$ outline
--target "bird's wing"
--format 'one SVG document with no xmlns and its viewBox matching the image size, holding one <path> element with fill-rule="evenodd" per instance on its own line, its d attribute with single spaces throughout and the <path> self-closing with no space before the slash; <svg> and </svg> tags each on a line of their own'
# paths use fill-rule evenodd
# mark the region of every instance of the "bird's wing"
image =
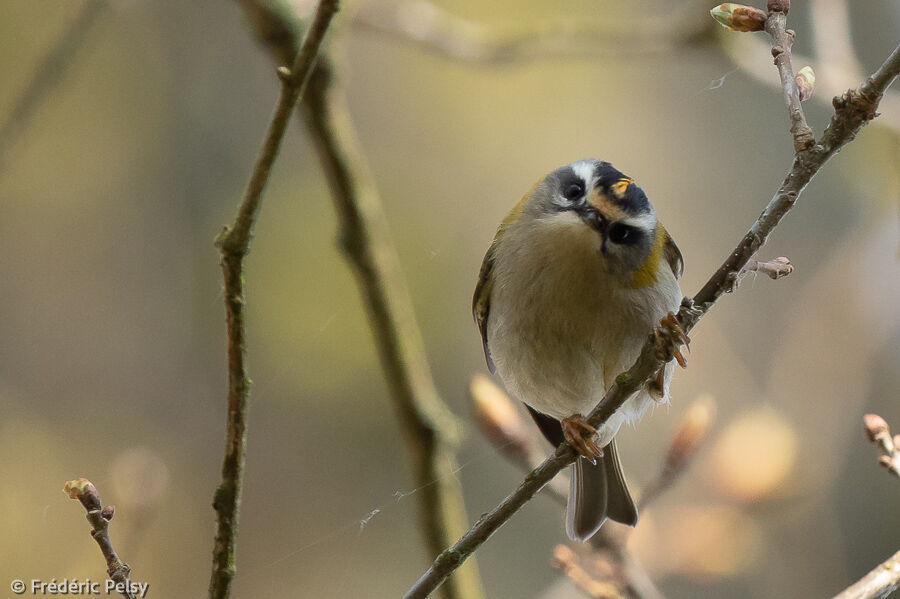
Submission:
<svg viewBox="0 0 900 599">
<path fill-rule="evenodd" d="M 677 280 L 683 273 L 684 268 L 683 257 L 679 249 L 672 238 L 664 228 L 665 233 L 664 250 L 664 256 Z"/>
<path fill-rule="evenodd" d="M 495 373 L 495 366 L 491 357 L 488 345 L 487 330 L 490 307 L 490 299 L 493 282 L 492 274 L 494 262 L 495 247 L 502 230 L 502 226 L 483 259 L 473 298 L 473 315 L 482 337 L 484 353 L 490 373 Z"/>
<path fill-rule="evenodd" d="M 539 185 L 539 180 L 531 189 L 514 207 L 500 225 L 482 263 L 473 298 L 473 315 L 482 337 L 484 351 L 488 367 L 492 374 L 496 369 L 490 354 L 487 332 L 491 293 L 493 285 L 493 269 L 498 243 L 503 236 L 508 226 L 518 218 L 528 201 Z"/>
</svg>

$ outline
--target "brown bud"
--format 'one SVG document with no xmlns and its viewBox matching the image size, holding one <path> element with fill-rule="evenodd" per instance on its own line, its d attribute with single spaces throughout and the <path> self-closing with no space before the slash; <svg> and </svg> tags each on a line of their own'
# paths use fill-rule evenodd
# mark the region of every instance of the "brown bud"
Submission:
<svg viewBox="0 0 900 599">
<path fill-rule="evenodd" d="M 564 571 L 577 563 L 578 559 L 575 553 L 567 546 L 559 544 L 555 546 L 553 551 L 552 564 L 556 568 Z"/>
<path fill-rule="evenodd" d="M 66 482 L 63 491 L 72 499 L 78 499 L 87 511 L 97 510 L 101 510 L 101 503 L 99 493 L 94 485 L 87 478 L 79 478 Z"/>
<path fill-rule="evenodd" d="M 815 74 L 811 66 L 804 66 L 795 76 L 795 83 L 797 86 L 799 98 L 801 102 L 810 98 L 813 92 L 815 83 Z"/>
<path fill-rule="evenodd" d="M 787 257 L 781 256 L 782 257 L 777 257 L 771 261 L 776 267 L 773 278 L 777 279 L 787 275 L 793 272 L 794 267 Z"/>
<path fill-rule="evenodd" d="M 754 7 L 739 4 L 727 3 L 723 3 L 711 9 L 710 13 L 712 17 L 724 27 L 739 32 L 751 32 L 764 30 L 767 17 L 766 13 Z"/>
<path fill-rule="evenodd" d="M 751 272 L 758 272 L 764 274 L 774 280 L 787 276 L 793 272 L 794 268 L 789 259 L 785 257 L 778 257 L 766 262 L 761 262 L 757 260 L 751 259 L 748 263 L 744 270 Z"/>
<path fill-rule="evenodd" d="M 864 425 L 867 438 L 872 442 L 876 441 L 879 435 L 886 433 L 889 433 L 889 427 L 885 420 L 877 414 L 866 414 L 864 417 Z"/>
<path fill-rule="evenodd" d="M 101 511 L 101 517 L 109 522 L 113 518 L 115 511 L 115 505 L 105 506 Z"/>
<path fill-rule="evenodd" d="M 502 448 L 506 451 L 513 449 L 523 449 L 528 443 L 529 436 L 521 419 L 513 403 L 505 393 L 487 377 L 482 375 L 474 375 L 470 381 L 469 392 L 470 406 L 473 419 L 480 430 L 495 447 Z"/>
<path fill-rule="evenodd" d="M 681 420 L 678 428 L 669 445 L 666 461 L 667 469 L 679 469 L 685 465 L 706 438 L 708 432 L 714 420 L 715 414 L 715 401 L 711 395 L 702 395 L 690 405 Z"/>
<path fill-rule="evenodd" d="M 790 9 L 790 0 L 768 0 L 767 4 L 767 8 L 768 12 L 781 12 L 787 14 Z"/>
</svg>

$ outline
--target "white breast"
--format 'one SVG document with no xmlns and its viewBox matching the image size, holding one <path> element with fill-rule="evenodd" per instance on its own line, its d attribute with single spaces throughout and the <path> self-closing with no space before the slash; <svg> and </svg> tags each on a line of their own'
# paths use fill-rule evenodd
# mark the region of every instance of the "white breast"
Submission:
<svg viewBox="0 0 900 599">
<path fill-rule="evenodd" d="M 638 289 L 629 288 L 605 270 L 599 246 L 600 237 L 571 212 L 555 215 L 543 223 L 518 223 L 505 232 L 503 242 L 496 249 L 487 342 L 499 374 L 510 392 L 535 409 L 560 420 L 576 413 L 586 414 L 599 402 L 617 375 L 632 365 L 650 331 L 666 313 L 677 309 L 682 294 L 668 264 L 659 265 L 657 284 Z M 653 401 L 643 390 L 628 401 L 599 432 L 604 445 L 612 439 L 621 424 L 638 420 Z M 671 364 L 666 367 L 665 386 L 666 391 L 673 368 Z"/>
</svg>

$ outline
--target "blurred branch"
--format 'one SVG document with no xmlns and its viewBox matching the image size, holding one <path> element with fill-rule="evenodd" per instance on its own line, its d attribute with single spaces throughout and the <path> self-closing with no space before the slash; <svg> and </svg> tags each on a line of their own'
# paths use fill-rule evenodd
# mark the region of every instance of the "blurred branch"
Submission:
<svg viewBox="0 0 900 599">
<path fill-rule="evenodd" d="M 371 2 L 363 6 L 353 17 L 354 25 L 412 44 L 435 55 L 468 63 L 494 65 L 557 58 L 592 57 L 613 55 L 632 57 L 670 52 L 674 49 L 710 40 L 710 23 L 694 18 L 693 13 L 684 12 L 685 16 L 671 15 L 628 22 L 578 18 L 547 20 L 505 28 L 481 24 L 458 17 L 428 1 L 414 0 L 390 4 Z"/>
<path fill-rule="evenodd" d="M 595 599 L 625 599 L 625 595 L 621 591 L 616 584 L 606 581 L 600 581 L 596 579 L 583 568 L 577 555 L 572 549 L 564 545 L 556 545 L 551 562 L 554 568 L 559 570 L 569 578 L 577 588 L 583 592 L 586 596 Z"/>
<path fill-rule="evenodd" d="M 588 541 L 591 554 L 584 560 L 597 571 L 600 580 L 614 583 L 622 594 L 629 599 L 665 599 L 642 565 L 627 548 L 627 541 L 632 529 L 623 525 L 607 523 Z"/>
<path fill-rule="evenodd" d="M 135 599 L 133 585 L 130 580 L 131 567 L 121 560 L 113 547 L 109 537 L 109 522 L 113 517 L 115 506 L 109 506 L 103 509 L 98 490 L 88 479 L 79 478 L 66 482 L 63 491 L 72 499 L 78 499 L 87 511 L 87 519 L 92 526 L 91 535 L 100 548 L 107 565 L 107 573 L 110 579 L 117 584 L 115 590 L 127 599 Z"/>
<path fill-rule="evenodd" d="M 832 599 L 881 599 L 886 597 L 900 586 L 900 552 L 897 552 L 858 581 L 837 595 Z"/>
<path fill-rule="evenodd" d="M 864 71 L 853 49 L 848 5 L 846 0 L 813 0 L 809 5 L 813 45 L 818 63 L 818 77 L 821 85 L 829 89 L 842 86 L 847 80 L 858 81 L 864 76 Z"/>
<path fill-rule="evenodd" d="M 639 510 L 643 510 L 671 487 L 687 468 L 706 439 L 715 417 L 715 404 L 711 396 L 701 396 L 689 406 L 669 444 L 662 468 L 656 478 L 651 481 L 640 495 L 638 504 Z"/>
<path fill-rule="evenodd" d="M 781 220 L 795 204 L 797 199 L 812 178 L 832 155 L 854 138 L 864 124 L 875 118 L 878 105 L 884 91 L 900 71 L 900 46 L 883 65 L 858 88 L 834 100 L 835 112 L 830 124 L 818 142 L 796 153 L 790 170 L 781 185 L 760 216 L 726 260 L 693 299 L 685 298 L 677 316 L 685 333 L 689 332 L 722 295 L 733 289 L 734 280 Z M 453 545 L 439 555 L 432 565 L 412 586 L 404 597 L 410 599 L 426 597 L 470 555 L 561 470 L 575 460 L 576 455 L 572 447 L 565 443 L 560 445 L 552 456 L 527 475 L 523 483 L 497 506 L 483 516 Z M 596 427 L 600 426 L 635 392 L 644 385 L 670 355 L 671 348 L 657 346 L 657 337 L 651 334 L 634 365 L 619 377 L 587 419 L 588 423 Z"/>
<path fill-rule="evenodd" d="M 338 8 L 338 0 L 320 0 L 314 17 L 290 69 L 282 66 L 277 70 L 282 84 L 277 105 L 233 225 L 224 228 L 215 241 L 221 256 L 227 325 L 228 385 L 228 410 L 225 454 L 222 467 L 222 481 L 216 491 L 213 503 L 218 523 L 213 552 L 213 564 L 209 589 L 210 599 L 228 598 L 235 573 L 235 550 L 243 481 L 246 435 L 246 422 L 250 383 L 246 368 L 246 339 L 244 319 L 244 283 L 243 260 L 249 249 L 253 224 L 259 209 L 261 197 L 280 147 L 291 114 L 308 81 L 327 30 Z"/>
<path fill-rule="evenodd" d="M 900 478 L 900 434 L 896 437 L 892 437 L 888 424 L 882 417 L 875 414 L 867 414 L 864 418 L 865 431 L 869 441 L 877 445 L 882 453 L 877 462 L 896 477 Z"/>
<path fill-rule="evenodd" d="M 536 433 L 537 429 L 525 423 L 516 409 L 513 402 L 505 392 L 486 376 L 479 374 L 472 377 L 469 387 L 469 403 L 473 421 L 481 433 L 495 448 L 498 452 L 523 471 L 527 473 L 542 463 L 546 458 L 546 452 L 541 449 L 541 440 Z M 564 506 L 568 503 L 568 483 L 560 477 L 556 477 L 546 486 L 546 491 L 552 499 Z"/>
<path fill-rule="evenodd" d="M 414 464 L 414 474 L 421 505 L 422 525 L 430 555 L 435 555 L 466 528 L 468 522 L 460 483 L 455 475 L 457 468 L 458 422 L 440 398 L 434 385 L 408 291 L 400 272 L 399 261 L 377 193 L 361 155 L 343 97 L 331 88 L 330 73 L 323 67 L 318 71 L 304 104 L 306 120 L 329 182 L 341 226 L 340 243 L 353 267 L 364 298 L 381 360 Z M 448 598 L 476 598 L 484 595 L 474 565 L 448 588 L 445 594 Z"/>
<path fill-rule="evenodd" d="M 300 107 L 326 175 L 341 228 L 340 245 L 353 266 L 368 313 L 379 355 L 412 460 L 423 535 L 430 555 L 435 555 L 466 530 L 468 522 L 457 472 L 456 450 L 459 434 L 457 420 L 439 397 L 432 378 L 408 290 L 404 281 L 378 193 L 361 152 L 342 95 L 334 88 L 329 67 L 322 61 L 314 74 L 309 90 Z M 253 0 L 237 0 L 248 16 L 257 36 L 277 61 L 283 61 L 296 47 L 298 16 L 288 3 Z M 477 599 L 484 596 L 475 563 L 450 580 L 443 594 L 448 599 Z"/>
<path fill-rule="evenodd" d="M 23 132 L 27 130 L 41 104 L 58 86 L 63 80 L 88 37 L 93 26 L 108 7 L 107 0 L 86 0 L 78 13 L 66 27 L 66 29 L 41 60 L 33 72 L 32 77 L 14 104 L 5 121 L 0 126 L 0 171 L 2 171 L 8 153 Z"/>
</svg>

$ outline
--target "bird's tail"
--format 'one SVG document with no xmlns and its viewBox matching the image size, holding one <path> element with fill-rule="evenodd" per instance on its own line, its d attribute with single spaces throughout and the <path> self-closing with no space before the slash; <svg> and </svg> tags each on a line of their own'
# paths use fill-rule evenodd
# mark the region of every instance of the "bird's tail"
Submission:
<svg viewBox="0 0 900 599">
<path fill-rule="evenodd" d="M 621 523 L 633 526 L 637 523 L 638 516 L 636 506 L 628 490 L 617 452 L 615 439 L 604 448 L 602 457 L 598 458 L 595 465 L 580 457 L 575 463 L 575 469 L 571 481 L 566 522 L 567 535 L 574 541 L 584 542 L 594 535 L 608 518 Z"/>
</svg>

